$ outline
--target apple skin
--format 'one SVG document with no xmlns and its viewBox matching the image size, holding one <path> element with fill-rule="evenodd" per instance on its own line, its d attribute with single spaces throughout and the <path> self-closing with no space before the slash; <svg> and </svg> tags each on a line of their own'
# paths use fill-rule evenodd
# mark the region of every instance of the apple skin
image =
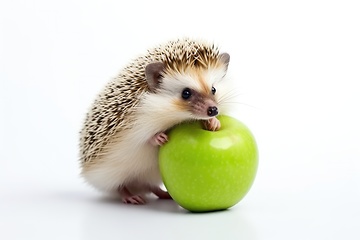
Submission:
<svg viewBox="0 0 360 240">
<path fill-rule="evenodd" d="M 242 123 L 236 119 L 229 116 L 222 115 L 217 117 L 221 123 L 221 129 L 215 132 L 204 130 L 201 121 L 196 121 L 183 123 L 172 128 L 168 134 L 169 140 L 166 144 L 160 147 L 159 154 L 159 165 L 164 184 L 172 198 L 182 207 L 192 212 L 203 212 L 221 210 L 229 208 L 238 203 L 247 193 L 251 187 L 256 175 L 258 163 L 258 152 L 256 142 L 250 130 Z"/>
</svg>

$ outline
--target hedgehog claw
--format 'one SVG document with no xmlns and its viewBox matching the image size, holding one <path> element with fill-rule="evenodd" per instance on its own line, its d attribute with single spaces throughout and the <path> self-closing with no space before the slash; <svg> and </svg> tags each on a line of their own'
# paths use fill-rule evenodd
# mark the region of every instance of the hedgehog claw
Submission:
<svg viewBox="0 0 360 240">
<path fill-rule="evenodd" d="M 129 204 L 141 205 L 146 203 L 144 199 L 140 196 L 136 195 L 132 196 L 125 197 L 121 200 L 124 202 L 122 203 Z"/>
<path fill-rule="evenodd" d="M 221 125 L 220 121 L 215 117 L 209 119 L 205 121 L 204 122 L 204 126 L 206 130 L 212 131 L 216 131 L 220 129 Z"/>
<path fill-rule="evenodd" d="M 165 133 L 161 132 L 156 134 L 150 139 L 150 143 L 154 146 L 161 146 L 165 144 L 168 141 L 168 137 Z"/>
<path fill-rule="evenodd" d="M 118 191 L 122 197 L 122 199 L 123 203 L 128 204 L 132 204 L 141 205 L 146 203 L 145 199 L 139 195 L 135 195 L 131 194 L 127 187 L 123 186 L 118 188 Z"/>
</svg>

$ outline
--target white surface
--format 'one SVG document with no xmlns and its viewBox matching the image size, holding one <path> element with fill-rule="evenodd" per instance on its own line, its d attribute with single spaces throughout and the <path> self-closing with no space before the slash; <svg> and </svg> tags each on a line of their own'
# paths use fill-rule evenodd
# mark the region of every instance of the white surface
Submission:
<svg viewBox="0 0 360 240">
<path fill-rule="evenodd" d="M 1 96 L 0 175 L 0 239 L 139 239 L 147 237 L 153 239 L 360 239 L 360 86 L 360 10 L 358 1 L 249 1 L 245 3 L 233 1 L 142 1 L 16 1 L 0 2 L 0 92 Z M 78 132 L 87 109 L 103 85 L 123 67 L 126 62 L 154 45 L 181 36 L 192 36 L 212 40 L 232 55 L 229 72 L 240 90 L 239 99 L 243 104 L 234 109 L 236 116 L 248 125 L 257 139 L 260 152 L 260 163 L 257 178 L 250 192 L 238 205 L 227 211 L 208 214 L 188 214 L 170 201 L 153 201 L 146 206 L 126 206 L 116 202 L 106 202 L 80 180 L 77 158 Z"/>
</svg>

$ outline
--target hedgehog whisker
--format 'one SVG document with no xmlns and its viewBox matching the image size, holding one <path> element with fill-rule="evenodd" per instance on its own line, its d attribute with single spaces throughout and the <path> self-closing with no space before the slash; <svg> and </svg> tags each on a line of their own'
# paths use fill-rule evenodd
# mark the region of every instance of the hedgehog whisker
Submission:
<svg viewBox="0 0 360 240">
<path fill-rule="evenodd" d="M 238 101 L 236 101 L 237 97 L 238 97 L 244 94 L 238 92 L 236 89 L 231 89 L 233 90 L 229 90 L 228 92 L 221 96 L 219 100 L 218 101 L 220 105 L 232 105 L 232 104 L 248 106 L 249 107 L 256 108 L 258 108 L 254 106 L 249 104 Z"/>
<path fill-rule="evenodd" d="M 235 90 L 230 90 L 227 92 L 218 99 L 219 103 L 223 103 L 228 101 L 229 100 L 235 99 L 242 94 L 239 93 Z"/>
</svg>

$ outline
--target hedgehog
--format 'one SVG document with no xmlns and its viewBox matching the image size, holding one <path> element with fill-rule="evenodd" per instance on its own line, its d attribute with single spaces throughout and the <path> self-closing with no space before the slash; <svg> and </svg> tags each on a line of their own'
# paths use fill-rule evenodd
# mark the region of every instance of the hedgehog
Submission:
<svg viewBox="0 0 360 240">
<path fill-rule="evenodd" d="M 85 181 L 102 192 L 119 196 L 124 203 L 133 204 L 145 204 L 147 194 L 154 194 L 161 199 L 168 199 L 172 197 L 161 188 L 162 181 L 158 163 L 158 155 L 159 147 L 169 141 L 167 133 L 172 127 L 185 121 L 202 121 L 205 129 L 211 131 L 216 131 L 221 127 L 219 120 L 215 117 L 223 113 L 223 105 L 226 92 L 226 75 L 230 58 L 229 53 L 220 53 L 219 48 L 212 43 L 186 38 L 167 42 L 149 50 L 144 54 L 134 59 L 120 71 L 118 75 L 109 82 L 95 100 L 87 114 L 80 135 L 80 152 L 81 174 Z"/>
</svg>

